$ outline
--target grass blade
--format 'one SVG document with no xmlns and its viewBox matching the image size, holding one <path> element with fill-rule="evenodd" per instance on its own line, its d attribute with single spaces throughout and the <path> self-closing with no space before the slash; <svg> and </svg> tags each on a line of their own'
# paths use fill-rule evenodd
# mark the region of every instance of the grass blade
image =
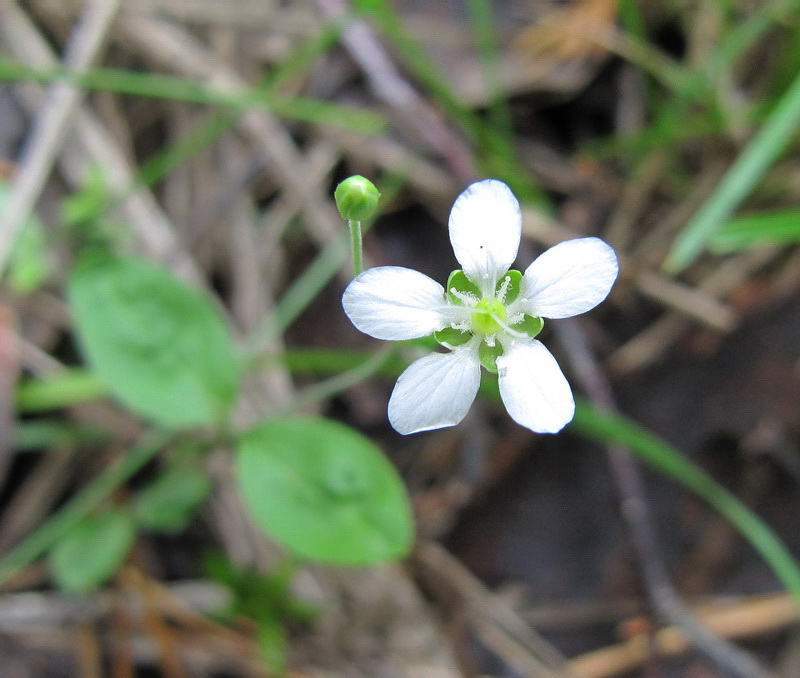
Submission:
<svg viewBox="0 0 800 678">
<path fill-rule="evenodd" d="M 727 222 L 720 231 L 716 232 L 709 242 L 709 248 L 714 252 L 720 254 L 744 250 L 760 246 L 772 246 L 793 244 L 800 242 L 800 209 L 787 209 L 740 216 Z"/>
<path fill-rule="evenodd" d="M 631 421 L 619 415 L 599 410 L 584 402 L 579 402 L 572 428 L 582 435 L 601 442 L 619 444 L 629 449 L 638 459 L 675 480 L 701 497 L 731 523 L 761 556 L 795 599 L 800 608 L 800 566 L 768 526 L 738 499 L 669 444 Z"/>
<path fill-rule="evenodd" d="M 763 126 L 744 149 L 710 197 L 683 229 L 676 239 L 663 267 L 668 273 L 677 274 L 690 265 L 698 256 L 714 234 L 747 196 L 778 156 L 793 139 L 800 124 L 800 75 L 798 75 L 780 100 Z"/>
</svg>

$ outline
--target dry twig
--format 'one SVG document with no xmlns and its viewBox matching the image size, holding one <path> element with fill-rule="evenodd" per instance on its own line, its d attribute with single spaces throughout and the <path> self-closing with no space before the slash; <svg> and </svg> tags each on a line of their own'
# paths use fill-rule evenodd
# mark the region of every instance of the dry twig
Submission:
<svg viewBox="0 0 800 678">
<path fill-rule="evenodd" d="M 21 166 L 4 213 L 3 227 L 0 231 L 0 272 L 4 269 L 15 239 L 34 207 L 69 131 L 83 95 L 83 90 L 72 84 L 59 82 L 51 86 L 33 122 L 33 128 L 22 154 Z M 120 0 L 93 0 L 88 5 L 66 48 L 63 66 L 78 71 L 86 69 L 94 62 L 103 46 L 110 26 L 120 6 Z M 13 10 L 11 0 L 5 0 L 6 7 L 0 6 L 0 23 L 3 23 L 2 14 Z"/>
</svg>

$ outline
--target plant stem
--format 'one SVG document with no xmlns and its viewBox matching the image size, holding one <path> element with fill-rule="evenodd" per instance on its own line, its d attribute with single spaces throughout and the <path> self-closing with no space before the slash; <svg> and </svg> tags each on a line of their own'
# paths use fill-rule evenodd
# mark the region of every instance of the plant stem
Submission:
<svg viewBox="0 0 800 678">
<path fill-rule="evenodd" d="M 351 236 L 352 255 L 354 274 L 355 277 L 363 271 L 362 254 L 363 245 L 362 238 L 361 222 L 357 220 L 351 219 L 348 220 Z"/>
</svg>

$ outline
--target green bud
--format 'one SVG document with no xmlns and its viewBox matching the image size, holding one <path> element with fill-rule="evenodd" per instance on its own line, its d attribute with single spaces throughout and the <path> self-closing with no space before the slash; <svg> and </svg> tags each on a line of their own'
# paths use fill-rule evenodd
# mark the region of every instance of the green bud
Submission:
<svg viewBox="0 0 800 678">
<path fill-rule="evenodd" d="M 380 194 L 372 182 L 360 175 L 354 175 L 338 184 L 334 195 L 337 206 L 343 219 L 359 221 L 365 220 L 372 216 L 376 209 L 379 200 Z"/>
</svg>

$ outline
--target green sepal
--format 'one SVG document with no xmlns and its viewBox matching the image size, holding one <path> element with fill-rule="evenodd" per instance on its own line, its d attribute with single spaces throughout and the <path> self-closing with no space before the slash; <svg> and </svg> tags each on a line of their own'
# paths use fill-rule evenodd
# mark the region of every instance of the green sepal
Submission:
<svg viewBox="0 0 800 678">
<path fill-rule="evenodd" d="M 481 298 L 481 292 L 477 285 L 470 281 L 463 271 L 459 269 L 451 272 L 448 278 L 447 285 L 447 292 L 449 300 L 454 304 L 463 305 L 464 301 L 450 291 L 454 289 L 460 293 L 467 294 L 474 297 L 476 302 Z"/>
<path fill-rule="evenodd" d="M 514 324 L 511 328 L 517 331 L 523 332 L 531 338 L 535 338 L 542 330 L 544 326 L 544 318 L 531 316 L 526 314 L 521 322 Z"/>
<path fill-rule="evenodd" d="M 468 342 L 473 336 L 471 333 L 455 329 L 450 327 L 447 327 L 434 333 L 434 339 L 440 344 L 449 347 L 455 347 L 460 346 Z"/>
<path fill-rule="evenodd" d="M 517 270 L 509 270 L 499 279 L 496 289 L 497 294 L 508 277 L 509 283 L 505 296 L 501 301 L 507 306 L 517 299 L 521 290 L 521 281 L 523 276 L 521 272 Z"/>
<path fill-rule="evenodd" d="M 489 346 L 485 341 L 480 344 L 478 355 L 482 365 L 491 373 L 497 374 L 498 370 L 496 363 L 497 359 L 504 353 L 502 346 L 499 342 L 495 342 L 495 346 Z"/>
</svg>

